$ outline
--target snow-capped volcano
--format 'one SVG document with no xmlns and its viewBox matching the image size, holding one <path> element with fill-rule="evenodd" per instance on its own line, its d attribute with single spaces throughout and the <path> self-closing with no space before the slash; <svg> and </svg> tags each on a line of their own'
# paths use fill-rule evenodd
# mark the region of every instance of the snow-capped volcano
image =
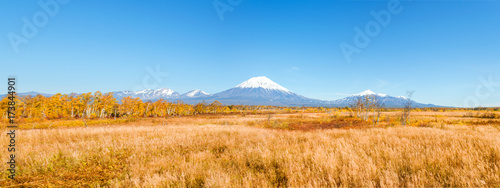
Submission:
<svg viewBox="0 0 500 188">
<path fill-rule="evenodd" d="M 194 90 L 193 90 L 186 93 L 182 94 L 182 97 L 200 97 L 209 96 L 210 94 L 198 89 Z"/>
<path fill-rule="evenodd" d="M 264 76 L 254 77 L 230 89 L 214 94 L 208 101 L 218 100 L 224 104 L 238 104 L 261 105 L 279 105 L 290 106 L 313 105 L 319 105 L 325 103 L 325 101 L 314 99 L 307 98 L 303 96 L 296 94 L 274 82 L 268 78 Z"/>
<path fill-rule="evenodd" d="M 296 94 L 274 82 L 268 78 L 263 76 L 258 77 L 254 77 L 232 88 L 222 92 L 213 95 L 220 98 L 242 97 L 263 98 L 275 99 L 286 97 L 292 95 L 296 95 Z"/>
<path fill-rule="evenodd" d="M 281 91 L 290 93 L 290 90 L 287 89 L 274 82 L 268 78 L 264 76 L 260 76 L 258 77 L 254 77 L 236 86 L 236 88 L 261 88 L 269 90 L 279 90 Z"/>
<path fill-rule="evenodd" d="M 386 97 L 388 95 L 384 94 L 378 94 L 368 89 L 369 90 L 366 90 L 360 93 L 351 95 L 352 96 L 363 96 L 370 95 L 374 95 L 382 97 Z"/>
</svg>

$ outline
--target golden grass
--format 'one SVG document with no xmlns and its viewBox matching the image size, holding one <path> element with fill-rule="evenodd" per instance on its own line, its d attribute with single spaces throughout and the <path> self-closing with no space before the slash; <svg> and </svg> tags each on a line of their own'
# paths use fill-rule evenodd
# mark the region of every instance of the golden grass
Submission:
<svg viewBox="0 0 500 188">
<path fill-rule="evenodd" d="M 0 187 L 28 186 L 61 187 L 78 186 L 89 187 L 285 187 L 416 187 L 471 187 L 500 186 L 500 129 L 496 126 L 453 126 L 443 125 L 435 128 L 409 127 L 397 127 L 357 129 L 338 129 L 303 131 L 287 131 L 235 125 L 165 125 L 150 121 L 150 123 L 141 122 L 133 126 L 82 127 L 59 129 L 20 130 L 18 144 L 18 175 L 15 181 L 7 179 L 7 171 L 0 171 Z M 2 160 L 6 160 L 7 150 L 1 149 Z M 7 138 L 3 136 L 0 145 L 7 145 Z M 1 162 L 0 169 L 7 169 L 6 162 Z"/>
<path fill-rule="evenodd" d="M 17 126 L 21 129 L 41 129 L 60 128 L 77 127 L 94 126 L 98 126 L 118 124 L 122 124 L 122 125 L 130 123 L 139 121 L 141 119 L 135 118 L 97 118 L 93 119 L 86 119 L 85 121 L 81 119 L 71 119 L 49 120 L 28 121 L 25 119 L 20 122 L 16 120 Z M 4 123 L 0 123 L 0 128 L 5 128 L 10 124 Z"/>
</svg>

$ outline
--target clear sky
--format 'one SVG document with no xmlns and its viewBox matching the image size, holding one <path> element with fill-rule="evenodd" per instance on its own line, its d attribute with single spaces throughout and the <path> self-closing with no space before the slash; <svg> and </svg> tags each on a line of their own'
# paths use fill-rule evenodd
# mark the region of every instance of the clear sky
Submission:
<svg viewBox="0 0 500 188">
<path fill-rule="evenodd" d="M 397 7 L 399 11 L 390 12 L 391 19 L 381 16 L 385 26 L 372 15 L 371 11 L 378 13 L 390 11 L 389 1 L 307 0 L 240 0 L 192 0 L 120 1 L 76 0 L 54 4 L 55 0 L 25 1 L 0 1 L 0 76 L 5 78 L 14 74 L 18 80 L 18 92 L 35 91 L 45 93 L 57 93 L 134 90 L 146 87 L 153 89 L 164 87 L 183 93 L 193 89 L 201 89 L 210 93 L 220 92 L 255 76 L 266 76 L 286 88 L 307 97 L 329 100 L 337 99 L 369 89 L 394 96 L 405 95 L 407 90 L 415 90 L 414 98 L 417 102 L 459 106 L 469 105 L 500 106 L 500 1 L 401 1 Z M 351 62 L 346 59 L 341 47 L 344 43 L 353 46 L 359 53 L 350 54 Z M 366 36 L 366 25 L 372 36 L 368 36 L 369 43 L 360 39 L 357 47 L 354 39 L 359 39 L 355 28 L 359 28 Z M 152 75 L 157 66 L 163 74 Z"/>
</svg>

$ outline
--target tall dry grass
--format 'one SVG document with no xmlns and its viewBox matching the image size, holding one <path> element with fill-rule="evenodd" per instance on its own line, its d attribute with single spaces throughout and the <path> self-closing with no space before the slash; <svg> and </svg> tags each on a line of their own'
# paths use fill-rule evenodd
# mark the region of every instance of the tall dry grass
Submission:
<svg viewBox="0 0 500 188">
<path fill-rule="evenodd" d="M 119 126 L 30 130 L 21 130 L 18 146 L 18 161 L 19 171 L 16 181 L 8 180 L 6 170 L 0 171 L 0 187 L 25 186 L 54 186 L 58 187 L 77 186 L 106 187 L 309 187 L 414 187 L 435 187 L 439 186 L 456 187 L 469 187 L 500 186 L 500 131 L 497 127 L 487 126 L 474 127 L 460 126 L 444 126 L 440 128 L 400 127 L 343 130 L 339 129 L 308 131 L 286 131 L 243 126 L 200 125 L 168 125 L 164 126 Z M 6 161 L 7 151 L 3 148 L 0 152 L 2 160 Z M 7 138 L 3 135 L 0 145 L 6 146 Z M 6 162 L 1 162 L 0 169 L 7 169 Z"/>
</svg>

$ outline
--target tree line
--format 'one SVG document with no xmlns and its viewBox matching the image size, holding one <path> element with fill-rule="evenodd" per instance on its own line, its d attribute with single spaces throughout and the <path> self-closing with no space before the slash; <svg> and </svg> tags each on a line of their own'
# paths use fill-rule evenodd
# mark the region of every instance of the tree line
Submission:
<svg viewBox="0 0 500 188">
<path fill-rule="evenodd" d="M 214 101 L 210 103 L 202 102 L 194 105 L 186 104 L 180 100 L 172 102 L 162 99 L 154 101 L 144 101 L 139 98 L 125 97 L 120 100 L 116 99 L 111 92 L 104 94 L 98 91 L 94 93 L 70 94 L 56 94 L 49 97 L 41 95 L 32 96 L 30 95 L 15 97 L 16 105 L 16 118 L 41 119 L 39 120 L 50 119 L 93 118 L 141 117 L 160 117 L 207 114 L 239 112 L 243 110 L 257 110 L 269 108 L 267 106 L 223 105 L 218 101 Z M 4 97 L 0 102 L 0 111 L 2 119 L 7 119 L 7 114 L 8 98 Z"/>
</svg>

